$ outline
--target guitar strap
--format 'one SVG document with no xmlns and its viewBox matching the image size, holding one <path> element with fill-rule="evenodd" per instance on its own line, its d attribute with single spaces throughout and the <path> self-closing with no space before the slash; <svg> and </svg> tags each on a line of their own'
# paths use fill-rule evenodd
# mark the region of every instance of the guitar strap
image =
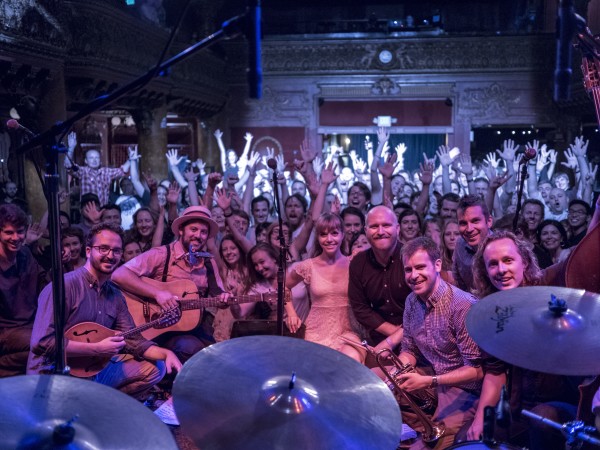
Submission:
<svg viewBox="0 0 600 450">
<path fill-rule="evenodd" d="M 167 277 L 168 273 L 168 269 L 170 260 L 171 252 L 170 244 L 165 245 L 167 253 L 161 281 L 166 282 Z M 143 313 L 146 323 L 150 322 L 151 318 L 149 303 L 148 301 L 143 301 Z"/>
</svg>

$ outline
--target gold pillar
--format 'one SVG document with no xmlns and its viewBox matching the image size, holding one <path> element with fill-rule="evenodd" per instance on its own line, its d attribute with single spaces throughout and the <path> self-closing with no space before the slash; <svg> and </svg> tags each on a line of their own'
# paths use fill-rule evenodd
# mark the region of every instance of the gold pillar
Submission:
<svg viewBox="0 0 600 450">
<path fill-rule="evenodd" d="M 39 130 L 43 131 L 49 128 L 58 121 L 66 120 L 66 103 L 65 84 L 63 67 L 59 67 L 52 70 L 51 76 L 46 83 L 39 98 L 37 121 Z M 34 157 L 44 172 L 45 166 L 45 160 L 41 149 L 37 149 L 29 154 L 24 160 L 24 170 L 25 180 L 24 184 L 25 194 L 32 216 L 34 222 L 38 222 L 48 207 L 46 199 L 36 171 L 30 157 Z M 66 178 L 62 164 L 63 158 L 62 155 L 59 159 L 59 171 L 61 174 L 61 184 L 65 187 Z M 64 204 L 63 207 L 68 212 L 68 205 Z"/>
<path fill-rule="evenodd" d="M 138 133 L 138 148 L 139 152 L 142 157 L 140 160 L 140 170 L 145 171 L 150 169 L 154 177 L 159 182 L 168 176 L 168 163 L 165 157 L 167 150 L 167 131 L 166 126 L 162 128 L 161 124 L 166 125 L 166 121 L 162 122 L 166 117 L 168 107 L 164 106 L 153 110 L 147 109 L 139 109 L 130 111 L 135 122 Z"/>
</svg>

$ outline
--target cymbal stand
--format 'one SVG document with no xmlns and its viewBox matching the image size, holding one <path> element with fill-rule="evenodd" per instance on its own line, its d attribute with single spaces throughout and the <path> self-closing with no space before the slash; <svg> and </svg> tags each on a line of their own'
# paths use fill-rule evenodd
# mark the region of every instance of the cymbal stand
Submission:
<svg viewBox="0 0 600 450">
<path fill-rule="evenodd" d="M 594 426 L 586 426 L 583 421 L 578 421 L 578 420 L 567 422 L 563 424 L 555 422 L 549 419 L 534 413 L 528 410 L 523 409 L 522 414 L 529 418 L 540 422 L 558 430 L 563 434 L 567 441 L 567 444 L 576 448 L 584 442 L 599 446 L 600 446 L 600 439 L 594 437 L 590 434 L 596 430 Z"/>
</svg>

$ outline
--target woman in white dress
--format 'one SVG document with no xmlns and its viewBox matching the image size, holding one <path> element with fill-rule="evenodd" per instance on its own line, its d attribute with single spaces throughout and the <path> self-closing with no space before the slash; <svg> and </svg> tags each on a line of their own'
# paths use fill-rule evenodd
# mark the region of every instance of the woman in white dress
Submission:
<svg viewBox="0 0 600 450">
<path fill-rule="evenodd" d="M 300 262 L 291 267 L 286 278 L 287 288 L 291 289 L 303 281 L 309 290 L 312 303 L 310 312 L 306 320 L 306 330 L 305 339 L 335 349 L 363 363 L 367 352 L 349 344 L 341 337 L 360 342 L 362 333 L 349 304 L 348 294 L 349 258 L 341 254 L 341 245 L 344 237 L 342 221 L 338 215 L 328 213 L 320 216 L 315 225 L 315 240 L 314 245 L 315 257 Z M 286 325 L 292 332 L 296 331 L 302 323 L 290 301 L 286 306 Z"/>
</svg>

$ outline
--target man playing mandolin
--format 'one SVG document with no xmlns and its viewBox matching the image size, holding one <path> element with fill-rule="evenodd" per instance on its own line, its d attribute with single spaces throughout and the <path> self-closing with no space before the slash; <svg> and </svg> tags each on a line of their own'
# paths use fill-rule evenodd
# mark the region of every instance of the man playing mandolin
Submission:
<svg viewBox="0 0 600 450">
<path fill-rule="evenodd" d="M 190 206 L 173 222 L 170 228 L 179 239 L 168 245 L 154 248 L 140 255 L 119 268 L 112 276 L 113 281 L 123 289 L 144 299 L 150 299 L 165 310 L 181 306 L 180 302 L 189 298 L 189 294 L 196 297 L 219 297 L 225 303 L 230 295 L 224 291 L 217 266 L 210 254 L 203 251 L 207 240 L 218 233 L 218 224 L 212 219 L 210 211 L 203 206 Z M 204 318 L 200 321 L 201 314 L 197 316 L 200 323 L 196 323 L 187 331 L 169 332 L 160 338 L 159 342 L 163 343 L 165 347 L 172 349 L 184 362 L 212 341 L 212 315 L 204 314 Z M 167 289 L 167 284 L 172 287 L 180 284 L 182 293 Z M 190 279 L 193 283 L 195 292 L 191 292 L 184 286 L 189 285 Z M 191 314 L 195 311 L 183 311 L 182 323 L 186 320 L 186 314 Z M 164 285 L 158 285 L 152 280 L 161 281 Z M 199 308 L 195 308 L 196 315 Z"/>
<path fill-rule="evenodd" d="M 121 291 L 111 282 L 110 277 L 117 266 L 123 251 L 122 229 L 111 224 L 103 223 L 93 227 L 87 240 L 86 250 L 87 260 L 84 266 L 65 275 L 65 327 L 67 339 L 65 347 L 68 365 L 72 366 L 72 373 L 78 376 L 94 376 L 97 382 L 114 387 L 138 399 L 144 399 L 151 387 L 161 380 L 166 372 L 179 371 L 183 366 L 173 352 L 143 338 L 139 332 L 127 333 L 135 327 Z M 37 313 L 34 323 L 28 365 L 28 373 L 51 373 L 55 350 L 52 288 L 49 284 L 40 294 Z M 108 363 L 104 369 L 95 374 L 98 360 Z M 117 335 L 114 331 L 122 332 L 127 336 Z M 105 339 L 97 338 L 105 333 Z"/>
</svg>

